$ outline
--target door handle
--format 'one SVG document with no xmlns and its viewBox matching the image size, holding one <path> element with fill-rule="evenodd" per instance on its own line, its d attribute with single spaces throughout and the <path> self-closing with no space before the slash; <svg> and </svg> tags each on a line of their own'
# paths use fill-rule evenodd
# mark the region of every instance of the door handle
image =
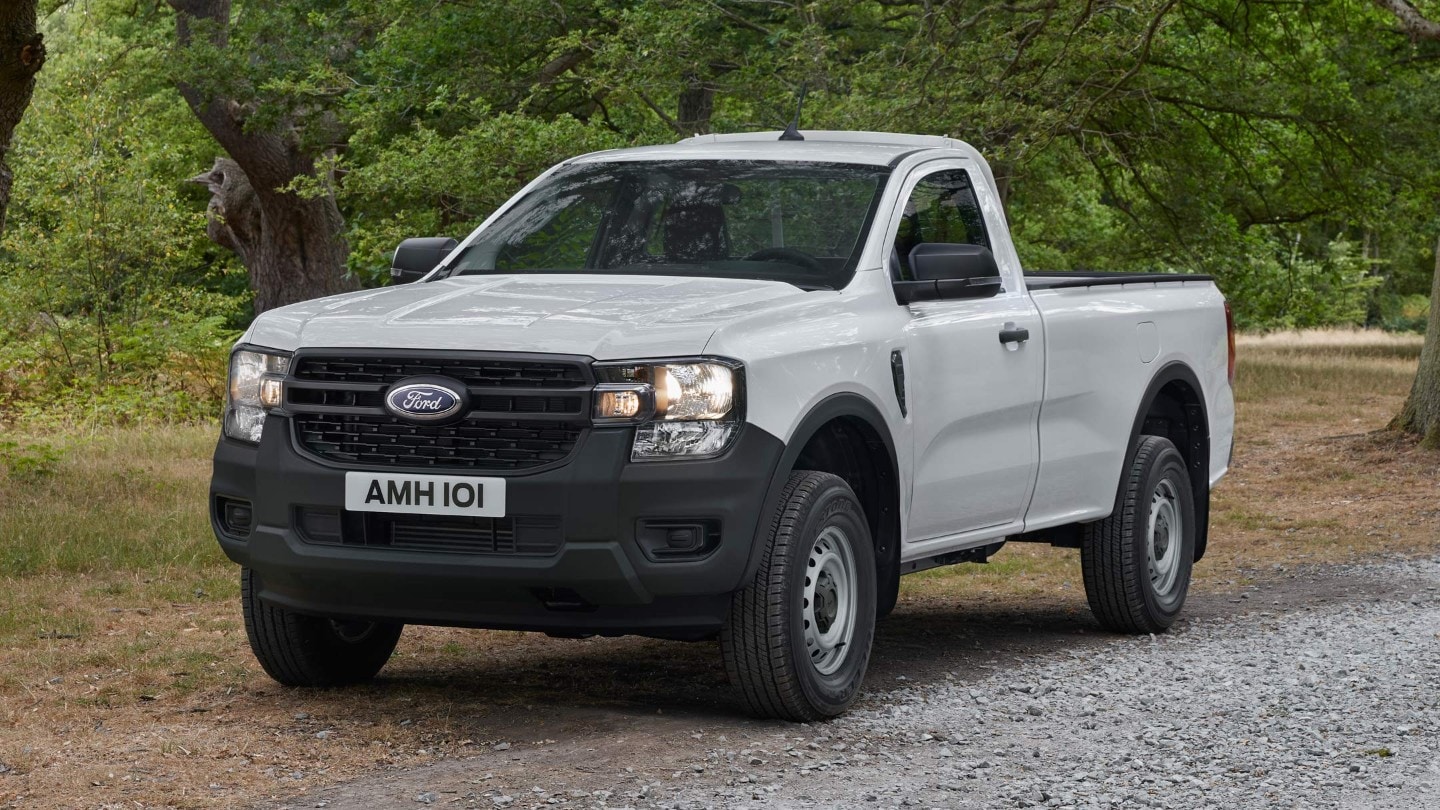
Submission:
<svg viewBox="0 0 1440 810">
<path fill-rule="evenodd" d="M 1007 325 L 1007 328 L 1002 329 L 999 333 L 999 340 L 1001 344 L 1020 343 L 1028 341 L 1030 336 L 1029 330 L 1026 328 Z"/>
</svg>

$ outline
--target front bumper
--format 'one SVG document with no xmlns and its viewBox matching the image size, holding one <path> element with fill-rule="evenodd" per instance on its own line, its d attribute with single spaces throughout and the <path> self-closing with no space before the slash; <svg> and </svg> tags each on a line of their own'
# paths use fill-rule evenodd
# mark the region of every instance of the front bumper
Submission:
<svg viewBox="0 0 1440 810">
<path fill-rule="evenodd" d="M 558 520 L 563 540 L 553 556 L 408 550 L 310 542 L 297 527 L 297 515 L 304 508 L 343 509 L 345 468 L 312 460 L 295 449 L 287 418 L 270 416 L 258 447 L 222 438 L 216 448 L 210 503 L 215 534 L 228 558 L 255 571 L 265 600 L 305 613 L 424 624 L 602 634 L 637 633 L 669 637 L 699 637 L 714 633 L 723 621 L 731 594 L 741 587 L 754 546 L 758 519 L 784 446 L 778 438 L 747 424 L 728 453 L 713 460 L 630 463 L 631 428 L 592 429 L 565 465 L 531 474 L 506 474 L 506 514 L 548 516 Z M 635 535 L 641 520 L 702 520 L 719 527 L 719 542 L 702 558 L 656 560 L 644 553 Z M 222 497 L 252 502 L 251 529 L 243 537 L 228 536 L 216 507 Z"/>
</svg>

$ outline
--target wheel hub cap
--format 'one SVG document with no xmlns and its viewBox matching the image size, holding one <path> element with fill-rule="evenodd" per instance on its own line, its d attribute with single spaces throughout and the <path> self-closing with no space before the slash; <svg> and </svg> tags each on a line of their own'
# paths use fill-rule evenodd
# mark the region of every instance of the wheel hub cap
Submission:
<svg viewBox="0 0 1440 810">
<path fill-rule="evenodd" d="M 832 674 L 842 666 L 854 631 L 858 598 L 854 590 L 857 586 L 856 565 L 848 536 L 838 527 L 828 526 L 819 533 L 807 557 L 802 601 L 802 624 L 806 651 L 813 666 L 822 675 Z"/>
<path fill-rule="evenodd" d="M 1159 596 L 1168 596 L 1175 586 L 1181 566 L 1180 556 L 1183 545 L 1183 525 L 1181 521 L 1178 494 L 1173 483 L 1167 479 L 1159 482 L 1152 496 L 1147 538 L 1147 562 L 1150 581 L 1155 594 Z"/>
</svg>

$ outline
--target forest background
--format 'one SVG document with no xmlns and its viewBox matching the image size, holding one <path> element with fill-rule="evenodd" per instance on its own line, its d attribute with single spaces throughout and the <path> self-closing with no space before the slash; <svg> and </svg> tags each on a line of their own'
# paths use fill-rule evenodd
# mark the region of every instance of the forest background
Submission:
<svg viewBox="0 0 1440 810">
<path fill-rule="evenodd" d="M 16 0 L 0 11 L 1 202 L 8 201 L 0 244 L 0 421 L 210 419 L 219 411 L 226 351 L 258 310 L 322 294 L 387 283 L 390 251 L 405 236 L 462 235 L 549 164 L 583 151 L 669 141 L 696 133 L 782 128 L 794 113 L 798 88 L 808 87 L 803 127 L 948 134 L 974 143 L 994 164 L 1023 261 L 1028 268 L 1214 273 L 1246 330 L 1357 326 L 1424 332 L 1440 254 L 1440 32 L 1440 2 L 1362 0 L 880 1 L 876 2 L 481 0 L 168 0 Z"/>
</svg>

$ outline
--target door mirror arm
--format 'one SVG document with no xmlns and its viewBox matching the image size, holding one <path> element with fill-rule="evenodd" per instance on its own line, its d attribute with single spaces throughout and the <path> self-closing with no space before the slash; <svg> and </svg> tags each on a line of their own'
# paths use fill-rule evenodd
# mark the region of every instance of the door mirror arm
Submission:
<svg viewBox="0 0 1440 810">
<path fill-rule="evenodd" d="M 975 299 L 993 297 L 1003 290 L 1001 277 L 993 277 L 964 279 L 947 279 L 924 281 L 906 281 L 894 282 L 893 286 L 897 302 L 903 305 L 926 301 Z"/>
</svg>

